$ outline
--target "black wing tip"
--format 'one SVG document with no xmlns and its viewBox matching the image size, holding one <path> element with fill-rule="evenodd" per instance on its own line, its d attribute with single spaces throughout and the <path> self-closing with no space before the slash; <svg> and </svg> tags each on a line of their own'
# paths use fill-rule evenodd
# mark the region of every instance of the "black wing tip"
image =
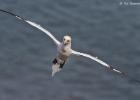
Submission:
<svg viewBox="0 0 140 100">
<path fill-rule="evenodd" d="M 21 20 L 25 20 L 24 21 L 26 20 L 20 16 L 13 13 L 12 12 L 1 9 L 0 10 L 0 11 L 11 15 L 16 17 L 17 18 Z"/>
<path fill-rule="evenodd" d="M 109 65 L 109 69 L 113 70 L 111 71 L 117 70 L 114 72 L 116 72 L 123 75 L 125 75 L 127 74 L 123 72 L 118 70 L 119 69 L 115 69 L 112 65 Z M 119 72 L 117 72 L 117 71 L 118 71 Z"/>
</svg>

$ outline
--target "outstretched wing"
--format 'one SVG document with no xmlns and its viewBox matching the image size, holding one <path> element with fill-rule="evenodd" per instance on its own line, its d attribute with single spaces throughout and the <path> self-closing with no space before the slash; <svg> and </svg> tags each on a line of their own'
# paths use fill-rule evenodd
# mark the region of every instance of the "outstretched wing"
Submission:
<svg viewBox="0 0 140 100">
<path fill-rule="evenodd" d="M 11 15 L 16 17 L 18 19 L 23 21 L 36 28 L 42 31 L 46 34 L 54 41 L 57 46 L 61 44 L 60 43 L 49 31 L 38 24 L 36 24 L 36 23 L 25 19 L 13 13 L 0 9 L 1 12 L 4 12 Z"/>
<path fill-rule="evenodd" d="M 25 20 L 27 23 L 37 28 L 45 33 L 54 41 L 56 45 L 60 45 L 60 43 L 49 31 L 45 29 L 41 26 L 40 25 L 28 20 Z"/>
<path fill-rule="evenodd" d="M 97 58 L 99 57 L 94 57 L 88 54 L 83 53 L 72 50 L 72 54 L 74 55 L 81 56 L 92 59 L 93 60 L 108 68 L 112 70 L 113 71 L 117 72 L 117 73 L 125 75 L 126 74 L 122 72 L 114 68 L 112 68 L 114 67 L 110 65 L 99 59 Z"/>
<path fill-rule="evenodd" d="M 114 67 L 110 65 L 99 59 L 98 58 L 98 57 L 91 56 L 91 55 L 79 52 L 72 50 L 72 54 L 74 55 L 81 56 L 92 59 L 93 60 L 108 68 L 113 71 L 118 73 L 119 74 L 120 74 L 128 78 L 129 78 L 130 81 L 134 81 L 135 82 L 140 83 L 140 80 L 138 80 L 132 77 L 127 75 L 127 74 L 123 72 L 118 70 L 119 69 L 112 68 Z"/>
</svg>

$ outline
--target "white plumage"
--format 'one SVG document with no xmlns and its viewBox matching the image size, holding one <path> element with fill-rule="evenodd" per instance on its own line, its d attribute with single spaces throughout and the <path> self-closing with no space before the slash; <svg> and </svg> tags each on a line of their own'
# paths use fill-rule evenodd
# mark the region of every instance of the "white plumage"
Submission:
<svg viewBox="0 0 140 100">
<path fill-rule="evenodd" d="M 95 61 L 99 63 L 107 68 L 111 69 L 113 71 L 123 75 L 127 75 L 122 72 L 116 69 L 115 69 L 110 65 L 101 60 L 96 57 L 93 56 L 89 54 L 78 52 L 72 49 L 71 46 L 71 42 L 72 40 L 70 36 L 64 36 L 63 40 L 61 41 L 63 42 L 58 41 L 49 31 L 38 24 L 36 24 L 36 23 L 25 19 L 17 15 L 7 11 L 0 9 L 1 12 L 4 12 L 16 17 L 18 19 L 23 21 L 36 28 L 40 30 L 50 37 L 53 40 L 57 47 L 57 56 L 56 54 L 55 58 L 53 62 L 52 71 L 52 76 L 54 76 L 56 72 L 62 71 L 60 70 L 64 67 L 63 66 L 67 60 L 70 56 L 71 55 L 82 56 L 90 59 Z"/>
<path fill-rule="evenodd" d="M 39 25 L 33 22 L 26 20 L 25 20 L 27 23 L 39 29 L 44 32 L 49 36 L 50 36 L 50 38 L 54 41 L 57 46 L 58 50 L 57 48 L 57 55 L 56 59 L 58 60 L 57 68 L 56 66 L 53 68 L 52 69 L 53 77 L 54 75 L 54 71 L 55 73 L 60 71 L 61 68 L 57 69 L 59 65 L 61 62 L 61 60 L 63 64 L 63 61 L 67 60 L 68 57 L 72 54 L 72 55 L 81 56 L 92 59 L 93 60 L 108 68 L 109 68 L 114 71 L 121 74 L 125 74 L 124 73 L 116 69 L 115 69 L 110 65 L 99 59 L 97 58 L 99 57 L 94 57 L 89 54 L 78 52 L 74 50 L 71 49 L 71 37 L 69 36 L 64 36 L 63 40 L 64 41 L 60 42 L 48 31 Z"/>
</svg>

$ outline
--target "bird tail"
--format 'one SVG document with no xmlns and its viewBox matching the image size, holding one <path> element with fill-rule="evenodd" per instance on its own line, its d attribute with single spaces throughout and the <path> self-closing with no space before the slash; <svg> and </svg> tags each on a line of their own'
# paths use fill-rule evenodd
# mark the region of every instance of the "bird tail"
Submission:
<svg viewBox="0 0 140 100">
<path fill-rule="evenodd" d="M 58 63 L 52 65 L 52 78 L 57 72 L 61 71 L 60 64 L 56 64 Z"/>
</svg>

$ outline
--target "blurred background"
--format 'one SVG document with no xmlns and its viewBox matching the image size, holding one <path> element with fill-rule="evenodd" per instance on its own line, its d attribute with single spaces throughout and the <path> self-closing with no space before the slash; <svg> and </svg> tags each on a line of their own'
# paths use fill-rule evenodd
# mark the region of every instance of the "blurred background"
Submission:
<svg viewBox="0 0 140 100">
<path fill-rule="evenodd" d="M 54 78 L 51 77 L 51 72 L 52 60 L 54 59 L 56 52 L 55 44 L 53 42 L 49 37 L 42 32 L 13 17 L 6 14 L 0 12 L 0 100 L 140 100 L 140 84 L 123 77 L 109 70 L 97 63 L 88 59 L 76 57 L 71 57 L 61 72 L 56 74 Z M 96 55 L 100 58 L 106 62 L 127 73 L 131 77 L 136 78 L 140 80 L 140 18 L 140 6 L 129 6 L 119 5 L 121 0 L 0 0 L 0 8 L 12 12 L 37 23 L 48 29 L 53 35 L 61 41 L 63 36 L 67 34 L 72 35 L 73 48 L 79 51 Z"/>
</svg>

